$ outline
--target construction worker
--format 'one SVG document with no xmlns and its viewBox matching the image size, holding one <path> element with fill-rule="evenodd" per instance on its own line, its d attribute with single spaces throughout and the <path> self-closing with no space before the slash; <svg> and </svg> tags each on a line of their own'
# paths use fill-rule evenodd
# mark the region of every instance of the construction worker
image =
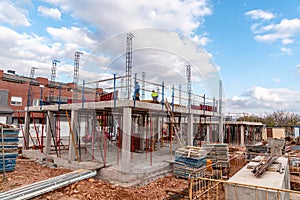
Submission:
<svg viewBox="0 0 300 200">
<path fill-rule="evenodd" d="M 158 100 L 158 93 L 154 90 L 152 90 L 151 96 L 153 100 L 153 101 L 157 102 Z"/>
<path fill-rule="evenodd" d="M 135 89 L 133 97 L 133 100 L 138 100 L 139 101 L 140 100 L 139 95 L 140 97 L 140 86 L 138 82 L 135 82 Z"/>
</svg>

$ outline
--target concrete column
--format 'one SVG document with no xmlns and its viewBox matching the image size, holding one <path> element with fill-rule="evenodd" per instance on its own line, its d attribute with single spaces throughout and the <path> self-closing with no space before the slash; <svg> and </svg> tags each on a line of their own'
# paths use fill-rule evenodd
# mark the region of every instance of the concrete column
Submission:
<svg viewBox="0 0 300 200">
<path fill-rule="evenodd" d="M 241 125 L 241 138 L 240 136 L 241 140 L 240 142 L 241 146 L 245 146 L 244 140 L 245 134 L 245 132 L 244 125 Z"/>
<path fill-rule="evenodd" d="M 72 110 L 71 113 L 71 128 L 74 134 L 73 136 L 71 132 L 69 134 L 69 149 L 68 160 L 71 161 L 75 160 L 76 156 L 76 152 L 75 145 L 76 147 L 76 142 L 74 147 L 74 141 L 78 141 L 77 140 L 77 133 L 78 119 L 78 111 L 76 110 Z M 74 135 L 74 140 L 73 140 L 72 136 L 73 137 Z"/>
<path fill-rule="evenodd" d="M 54 117 L 53 112 L 49 111 L 46 112 L 48 112 L 47 117 L 46 128 L 45 149 L 45 155 L 48 155 L 50 153 L 51 147 L 52 131 L 54 131 Z"/>
<path fill-rule="evenodd" d="M 127 108 L 123 108 L 123 125 L 122 130 L 123 128 L 122 145 L 122 149 L 121 166 L 121 170 L 124 171 L 130 171 L 130 155 L 131 139 L 131 135 L 132 117 L 132 109 L 128 107 Z"/>
<path fill-rule="evenodd" d="M 162 127 L 161 126 L 162 124 L 160 122 L 160 117 L 157 117 L 157 135 L 158 133 L 157 138 L 157 144 L 160 148 L 160 140 L 162 132 L 161 133 Z"/>
<path fill-rule="evenodd" d="M 206 128 L 207 132 L 206 130 L 207 134 L 207 142 L 209 143 L 213 141 L 210 141 L 210 130 L 211 132 L 210 127 L 208 124 L 205 124 Z"/>
<path fill-rule="evenodd" d="M 29 149 L 29 145 L 30 147 L 29 142 L 30 144 L 29 138 L 30 120 L 30 112 L 26 111 L 28 112 L 25 112 L 25 121 L 24 128 L 25 140 L 26 142 L 24 142 L 23 147 L 23 149 Z M 26 145 L 24 144 L 26 143 Z"/>
<path fill-rule="evenodd" d="M 145 138 L 145 129 L 146 131 L 145 123 L 146 125 L 145 120 L 145 116 L 143 113 L 142 118 L 142 123 L 140 127 L 140 146 L 141 150 L 144 150 L 145 146 L 144 144 Z"/>
<path fill-rule="evenodd" d="M 193 114 L 189 114 L 188 116 L 188 120 L 187 135 L 187 145 L 192 146 L 193 144 Z"/>
</svg>

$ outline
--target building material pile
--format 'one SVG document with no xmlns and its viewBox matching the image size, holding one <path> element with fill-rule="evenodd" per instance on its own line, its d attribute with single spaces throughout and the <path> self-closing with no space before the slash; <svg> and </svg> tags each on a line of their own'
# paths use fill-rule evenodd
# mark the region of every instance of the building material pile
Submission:
<svg viewBox="0 0 300 200">
<path fill-rule="evenodd" d="M 266 162 L 262 162 L 262 161 L 252 170 L 253 174 L 257 177 L 261 176 L 264 171 L 265 171 L 277 160 L 278 156 L 271 156 L 271 158 L 270 156 Z"/>
<path fill-rule="evenodd" d="M 207 153 L 204 149 L 202 151 L 200 147 L 186 146 L 187 147 L 182 147 L 175 151 L 175 159 L 174 170 L 174 174 L 176 177 L 187 178 L 191 172 L 206 165 L 206 157 Z"/>
<path fill-rule="evenodd" d="M 266 145 L 260 144 L 258 145 L 250 145 L 246 146 L 247 161 L 248 160 L 250 160 L 256 157 L 257 155 L 266 154 L 270 153 L 270 147 Z"/>
<path fill-rule="evenodd" d="M 213 163 L 219 162 L 222 166 L 223 167 L 229 167 L 229 162 L 228 149 L 228 145 L 226 144 L 217 143 L 213 143 L 211 144 L 205 144 L 203 147 L 203 149 L 207 151 L 207 159 L 208 159 L 212 160 L 212 164 Z"/>
<path fill-rule="evenodd" d="M 3 126 L 5 127 L 4 129 L 1 123 L 0 128 L 1 126 L 1 151 L 0 168 L 0 172 L 8 171 L 12 171 L 15 169 L 16 163 L 16 159 L 18 155 L 18 138 L 19 130 L 11 126 L 7 125 Z"/>
</svg>

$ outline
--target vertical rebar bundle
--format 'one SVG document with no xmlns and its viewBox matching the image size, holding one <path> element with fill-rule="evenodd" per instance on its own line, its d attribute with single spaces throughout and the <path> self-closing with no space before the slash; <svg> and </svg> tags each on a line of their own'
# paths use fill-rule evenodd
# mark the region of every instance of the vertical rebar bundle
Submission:
<svg viewBox="0 0 300 200">
<path fill-rule="evenodd" d="M 131 86 L 132 68 L 132 38 L 135 36 L 131 33 L 129 33 L 127 34 L 126 43 L 126 82 L 127 94 L 127 98 L 130 99 L 131 90 Z"/>
<path fill-rule="evenodd" d="M 145 79 L 146 73 L 144 72 L 142 72 L 142 100 L 146 99 L 145 98 Z"/>
<path fill-rule="evenodd" d="M 50 102 L 54 101 L 53 100 L 54 90 L 55 86 L 56 72 L 57 63 L 61 62 L 57 60 L 52 60 L 51 76 L 50 83 Z"/>
<path fill-rule="evenodd" d="M 222 80 L 219 80 L 219 115 L 220 113 L 219 122 L 219 134 L 220 142 L 223 143 L 223 123 L 222 108 L 222 92 L 223 88 L 222 84 Z"/>
<path fill-rule="evenodd" d="M 37 69 L 36 67 L 32 67 L 31 69 L 30 76 L 30 81 L 28 91 L 28 92 L 27 106 L 30 106 L 32 103 L 32 97 L 33 97 L 31 85 L 32 85 L 35 73 L 36 68 Z"/>
<path fill-rule="evenodd" d="M 191 65 L 187 65 L 187 71 L 186 69 L 187 73 L 187 84 L 188 100 L 188 108 L 190 112 L 191 104 Z"/>
<path fill-rule="evenodd" d="M 76 51 L 74 55 L 74 69 L 73 82 L 75 87 L 73 93 L 74 91 L 73 96 L 73 101 L 76 101 L 77 99 L 78 82 L 79 80 L 79 67 L 80 55 L 82 54 L 84 54 L 78 51 Z"/>
</svg>

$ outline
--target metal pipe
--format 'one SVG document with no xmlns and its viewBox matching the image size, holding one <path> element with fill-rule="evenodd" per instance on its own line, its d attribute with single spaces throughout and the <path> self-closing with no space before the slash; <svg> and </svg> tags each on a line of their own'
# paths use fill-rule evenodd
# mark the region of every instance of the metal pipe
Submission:
<svg viewBox="0 0 300 200">
<path fill-rule="evenodd" d="M 19 188 L 18 188 L 1 193 L 0 194 L 0 199 L 5 200 L 20 200 L 29 199 L 54 190 L 74 183 L 94 176 L 96 175 L 96 171 L 82 170 L 77 170 L 73 172 L 72 172 L 42 181 L 38 182 Z"/>
</svg>

